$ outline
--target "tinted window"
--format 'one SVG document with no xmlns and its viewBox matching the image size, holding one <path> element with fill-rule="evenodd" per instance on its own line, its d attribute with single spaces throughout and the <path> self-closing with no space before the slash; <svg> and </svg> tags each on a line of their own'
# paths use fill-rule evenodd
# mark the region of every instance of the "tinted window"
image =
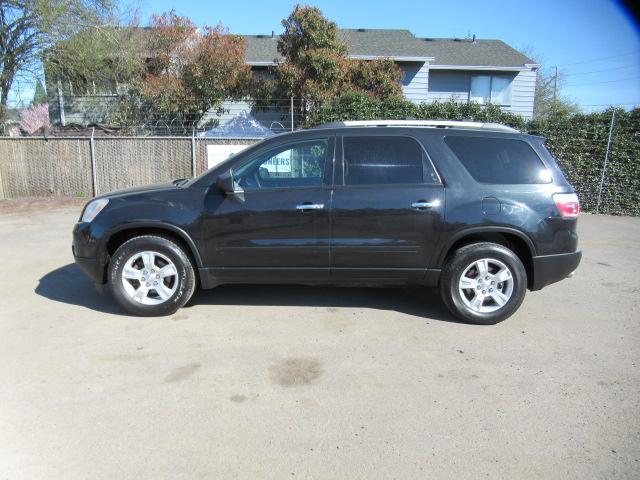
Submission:
<svg viewBox="0 0 640 480">
<path fill-rule="evenodd" d="M 529 144 L 520 140 L 479 137 L 449 136 L 444 140 L 474 179 L 480 183 L 499 184 L 532 184 L 549 182 L 549 173 L 538 156 Z"/>
<path fill-rule="evenodd" d="M 423 150 L 415 140 L 407 137 L 347 137 L 343 137 L 344 155 L 344 177 L 346 185 L 410 184 L 423 182 Z M 435 172 L 429 172 L 428 181 L 438 181 Z"/>
<path fill-rule="evenodd" d="M 328 148 L 328 141 L 323 139 L 284 145 L 260 155 L 233 171 L 235 181 L 245 190 L 265 188 L 278 188 L 312 186 L 320 186 L 322 182 L 322 176 L 324 171 Z"/>
</svg>

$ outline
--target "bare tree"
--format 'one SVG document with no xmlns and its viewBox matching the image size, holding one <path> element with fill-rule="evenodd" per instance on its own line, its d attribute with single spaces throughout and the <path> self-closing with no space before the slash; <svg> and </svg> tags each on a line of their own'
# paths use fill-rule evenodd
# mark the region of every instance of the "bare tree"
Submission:
<svg viewBox="0 0 640 480">
<path fill-rule="evenodd" d="M 9 94 L 19 75 L 26 73 L 35 74 L 40 69 L 49 48 L 57 42 L 68 38 L 84 30 L 106 26 L 111 20 L 116 7 L 114 0 L 0 0 L 0 121 L 3 117 L 8 103 Z"/>
<path fill-rule="evenodd" d="M 558 113 L 576 113 L 581 109 L 570 99 L 563 95 L 563 89 L 565 78 L 563 72 L 559 69 L 547 66 L 543 56 L 536 52 L 532 46 L 528 45 L 519 48 L 519 50 L 537 63 L 541 65 L 537 72 L 534 105 L 534 116 L 539 118 Z"/>
</svg>

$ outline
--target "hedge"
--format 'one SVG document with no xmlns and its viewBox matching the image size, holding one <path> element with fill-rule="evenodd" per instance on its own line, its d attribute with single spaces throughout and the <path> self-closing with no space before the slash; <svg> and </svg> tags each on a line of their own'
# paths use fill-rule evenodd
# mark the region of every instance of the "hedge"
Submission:
<svg viewBox="0 0 640 480">
<path fill-rule="evenodd" d="M 612 117 L 616 113 L 612 139 L 599 209 L 600 213 L 640 216 L 640 109 L 631 110 L 615 109 L 586 114 L 560 114 L 541 119 L 526 121 L 519 116 L 492 105 L 484 107 L 474 103 L 447 102 L 416 105 L 402 98 L 394 98 L 382 101 L 360 92 L 347 92 L 334 101 L 315 110 L 310 119 L 311 125 L 343 120 L 408 119 L 463 120 L 503 123 L 527 133 L 543 136 L 547 139 L 547 146 L 551 150 L 569 181 L 577 191 L 584 211 L 595 212 L 598 204 L 598 196 L 607 148 Z"/>
<path fill-rule="evenodd" d="M 640 108 L 630 111 L 612 109 L 602 112 L 583 114 L 565 115 L 542 120 L 533 120 L 527 124 L 526 132 L 546 137 L 548 147 L 553 153 L 567 178 L 579 194 L 583 209 L 595 213 L 598 201 L 598 194 L 602 177 L 612 118 L 615 112 L 615 120 L 612 139 L 604 181 L 599 213 L 640 216 Z"/>
</svg>

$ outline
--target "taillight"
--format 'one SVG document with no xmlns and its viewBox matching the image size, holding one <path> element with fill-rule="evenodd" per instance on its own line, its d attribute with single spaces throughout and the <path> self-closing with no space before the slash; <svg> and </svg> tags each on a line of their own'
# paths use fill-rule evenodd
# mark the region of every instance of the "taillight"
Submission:
<svg viewBox="0 0 640 480">
<path fill-rule="evenodd" d="M 573 193 L 558 193 L 553 195 L 553 198 L 557 208 L 562 217 L 569 218 L 575 218 L 579 216 L 580 210 L 580 203 L 577 194 Z"/>
</svg>

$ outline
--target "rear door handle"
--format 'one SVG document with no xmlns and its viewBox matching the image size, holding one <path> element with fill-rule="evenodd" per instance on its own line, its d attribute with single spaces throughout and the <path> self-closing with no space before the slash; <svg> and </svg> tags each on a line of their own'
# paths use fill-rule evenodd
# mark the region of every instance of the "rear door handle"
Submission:
<svg viewBox="0 0 640 480">
<path fill-rule="evenodd" d="M 421 201 L 415 202 L 411 204 L 411 207 L 415 209 L 422 210 L 428 209 L 436 207 L 440 205 L 440 201 L 438 200 L 434 200 L 436 201 L 429 202 L 425 201 Z"/>
<path fill-rule="evenodd" d="M 324 204 L 319 204 L 306 203 L 298 205 L 296 207 L 297 210 L 306 211 L 316 210 L 320 210 L 324 208 Z"/>
</svg>

